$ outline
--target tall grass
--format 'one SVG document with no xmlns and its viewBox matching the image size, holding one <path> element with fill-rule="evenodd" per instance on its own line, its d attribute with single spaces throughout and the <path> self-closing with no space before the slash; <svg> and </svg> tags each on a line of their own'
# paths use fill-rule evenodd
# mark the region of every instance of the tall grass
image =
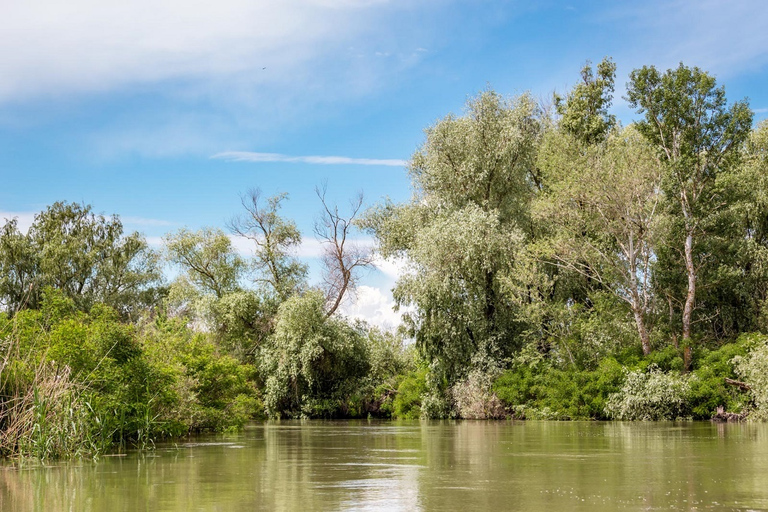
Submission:
<svg viewBox="0 0 768 512">
<path fill-rule="evenodd" d="M 3 355 L 0 364 L 0 456 L 8 458 L 32 457 L 40 460 L 72 456 L 94 455 L 107 448 L 99 440 L 93 427 L 98 424 L 98 420 L 86 400 L 86 390 L 71 380 L 70 370 L 33 354 L 28 350 L 21 350 L 15 321 L 11 320 L 0 334 L 0 347 Z"/>
</svg>

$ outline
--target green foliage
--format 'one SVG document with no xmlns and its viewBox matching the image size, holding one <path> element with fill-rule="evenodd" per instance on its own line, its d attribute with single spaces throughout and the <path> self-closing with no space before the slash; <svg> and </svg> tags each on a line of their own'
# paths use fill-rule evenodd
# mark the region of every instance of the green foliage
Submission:
<svg viewBox="0 0 768 512">
<path fill-rule="evenodd" d="M 651 65 L 631 72 L 627 99 L 645 118 L 636 123 L 637 128 L 654 147 L 665 166 L 661 187 L 664 193 L 666 211 L 670 215 L 666 237 L 657 247 L 657 259 L 653 271 L 658 295 L 667 297 L 673 310 L 675 303 L 682 305 L 680 316 L 683 342 L 686 347 L 690 347 L 694 325 L 694 303 L 704 319 L 708 314 L 719 315 L 724 296 L 711 302 L 711 297 L 697 297 L 697 290 L 723 290 L 731 301 L 738 295 L 723 287 L 722 277 L 730 273 L 726 267 L 731 261 L 740 236 L 729 233 L 731 222 L 724 222 L 722 216 L 729 201 L 728 193 L 721 185 L 728 174 L 733 172 L 741 157 L 741 150 L 749 135 L 752 122 L 752 113 L 745 99 L 727 106 L 724 87 L 716 87 L 716 78 L 696 67 L 688 68 L 681 63 L 678 68 L 661 73 Z M 686 366 L 690 366 L 690 351 L 686 349 Z M 732 278 L 724 281 L 739 282 Z"/>
<path fill-rule="evenodd" d="M 207 228 L 194 232 L 184 229 L 165 237 L 165 243 L 168 260 L 181 268 L 183 275 L 181 281 L 182 285 L 190 286 L 201 295 L 212 294 L 220 298 L 227 292 L 238 290 L 238 282 L 245 265 L 235 251 L 230 240 L 223 231 Z"/>
<path fill-rule="evenodd" d="M 650 365 L 646 371 L 640 370 L 628 372 L 624 383 L 619 392 L 611 394 L 605 407 L 605 412 L 610 418 L 622 420 L 673 420 L 688 416 L 689 412 L 688 403 L 688 396 L 690 392 L 689 380 L 674 373 L 664 373 L 654 365 Z"/>
<path fill-rule="evenodd" d="M 230 227 L 235 234 L 250 239 L 256 246 L 252 266 L 257 273 L 255 280 L 267 294 L 273 294 L 281 303 L 293 294 L 304 288 L 307 271 L 307 266 L 296 259 L 291 253 L 301 244 L 301 235 L 296 223 L 279 215 L 281 203 L 288 198 L 286 192 L 266 199 L 266 206 L 262 201 L 260 190 L 254 189 L 242 198 L 242 203 L 247 213 L 233 219 L 230 223 Z"/>
<path fill-rule="evenodd" d="M 512 369 L 505 371 L 494 382 L 493 389 L 511 416 L 519 418 L 540 419 L 605 419 L 604 408 L 609 395 L 617 391 L 624 379 L 623 367 L 614 359 L 610 358 L 603 359 L 595 371 L 560 370 L 541 358 L 531 359 L 524 357 L 515 362 Z"/>
<path fill-rule="evenodd" d="M 490 90 L 468 101 L 464 116 L 448 116 L 427 130 L 425 143 L 412 157 L 410 168 L 415 196 L 410 205 L 383 205 L 368 216 L 366 223 L 379 239 L 383 256 L 405 256 L 411 264 L 412 271 L 399 281 L 393 292 L 398 304 L 416 306 L 415 310 L 406 314 L 406 322 L 423 357 L 436 363 L 434 370 L 449 384 L 465 376 L 474 354 L 484 352 L 502 358 L 517 349 L 516 334 L 519 330 L 514 305 L 503 299 L 502 276 L 510 273 L 523 240 L 530 227 L 529 205 L 534 193 L 533 177 L 536 147 L 541 128 L 538 109 L 531 97 L 525 95 L 510 101 Z"/>
<path fill-rule="evenodd" d="M 362 333 L 341 320 L 326 317 L 324 310 L 325 299 L 320 292 L 309 292 L 304 295 L 291 297 L 279 307 L 274 334 L 268 339 L 262 351 L 260 369 L 265 380 L 265 407 L 269 417 L 326 416 L 338 416 L 344 414 L 346 407 L 345 399 L 356 388 L 369 369 L 367 349 Z"/>
<path fill-rule="evenodd" d="M 748 348 L 748 353 L 744 355 L 738 355 L 733 360 L 736 367 L 736 373 L 750 386 L 749 393 L 754 406 L 750 409 L 750 419 L 762 421 L 768 421 L 768 338 L 762 334 L 743 339 Z"/>
<path fill-rule="evenodd" d="M 610 58 L 605 58 L 598 64 L 596 76 L 589 61 L 581 71 L 582 82 L 576 85 L 565 99 L 555 95 L 556 110 L 561 117 L 560 124 L 567 132 L 588 144 L 592 144 L 602 141 L 616 123 L 615 116 L 608 113 L 608 109 L 611 105 L 615 79 L 616 65 Z"/>
<path fill-rule="evenodd" d="M 417 419 L 421 417 L 422 398 L 427 394 L 427 385 L 426 381 L 427 371 L 424 367 L 410 372 L 402 379 L 397 389 L 397 393 L 394 399 L 393 406 L 393 417 L 401 419 Z"/>
<path fill-rule="evenodd" d="M 26 236 L 19 232 L 15 219 L 7 222 L 0 231 L 0 301 L 11 313 L 27 307 L 37 309 L 42 299 L 42 292 L 47 286 L 60 290 L 80 309 L 86 311 L 97 302 L 109 305 L 126 317 L 138 315 L 142 308 L 153 305 L 142 301 L 150 296 L 146 292 L 159 282 L 160 272 L 157 256 L 148 247 L 143 237 L 137 233 L 124 235 L 122 223 L 116 216 L 109 218 L 95 214 L 90 206 L 58 202 L 37 214 Z"/>
</svg>

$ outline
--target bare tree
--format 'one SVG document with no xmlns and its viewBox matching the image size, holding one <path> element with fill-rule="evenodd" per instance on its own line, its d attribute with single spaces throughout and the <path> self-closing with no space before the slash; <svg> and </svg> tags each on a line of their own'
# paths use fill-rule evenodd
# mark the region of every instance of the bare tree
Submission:
<svg viewBox="0 0 768 512">
<path fill-rule="evenodd" d="M 278 212 L 282 201 L 287 198 L 287 194 L 283 193 L 267 198 L 263 205 L 260 189 L 252 189 L 240 198 L 246 213 L 229 221 L 228 226 L 233 233 L 251 240 L 256 244 L 255 265 L 261 276 L 256 278 L 256 282 L 270 286 L 281 300 L 285 300 L 300 287 L 306 277 L 307 267 L 290 254 L 301 242 L 301 235 L 295 223 L 280 216 Z"/>
<path fill-rule="evenodd" d="M 338 205 L 330 206 L 326 199 L 326 186 L 316 188 L 316 192 L 322 204 L 323 208 L 321 215 L 315 223 L 315 234 L 323 246 L 323 254 L 322 259 L 324 267 L 323 280 L 325 287 L 327 310 L 326 315 L 330 316 L 334 314 L 340 305 L 346 293 L 355 289 L 358 281 L 358 269 L 373 267 L 373 258 L 371 249 L 354 242 L 350 238 L 350 234 L 355 227 L 354 222 L 363 204 L 363 196 L 361 192 L 350 204 L 350 214 L 346 217 L 339 213 Z"/>
</svg>

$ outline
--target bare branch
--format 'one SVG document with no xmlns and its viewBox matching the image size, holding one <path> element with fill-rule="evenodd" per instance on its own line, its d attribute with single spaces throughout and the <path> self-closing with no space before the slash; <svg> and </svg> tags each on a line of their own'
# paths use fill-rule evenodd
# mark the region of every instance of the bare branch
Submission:
<svg viewBox="0 0 768 512">
<path fill-rule="evenodd" d="M 350 212 L 349 216 L 343 216 L 336 205 L 330 206 L 326 198 L 327 188 L 325 184 L 321 187 L 316 187 L 316 193 L 322 205 L 321 216 L 315 221 L 315 232 L 316 236 L 323 246 L 323 279 L 328 310 L 325 315 L 330 316 L 334 314 L 342 302 L 345 295 L 348 291 L 354 291 L 358 282 L 358 274 L 360 269 L 373 267 L 373 258 L 371 250 L 356 243 L 349 238 L 354 228 L 353 222 L 362 208 L 363 202 L 363 193 L 358 194 L 350 203 Z"/>
</svg>

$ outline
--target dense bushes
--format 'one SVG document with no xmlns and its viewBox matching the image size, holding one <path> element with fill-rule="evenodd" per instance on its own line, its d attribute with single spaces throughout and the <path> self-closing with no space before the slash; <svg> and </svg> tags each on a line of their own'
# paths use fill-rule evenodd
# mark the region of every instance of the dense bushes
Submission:
<svg viewBox="0 0 768 512">
<path fill-rule="evenodd" d="M 207 336 L 189 330 L 183 322 L 160 317 L 153 322 L 139 327 L 121 322 L 116 311 L 104 305 L 95 305 L 88 313 L 77 310 L 72 300 L 55 289 L 48 289 L 42 296 L 40 309 L 19 311 L 11 320 L 5 315 L 0 315 L 0 336 L 7 361 L 0 370 L 0 423 L 4 432 L 1 449 L 6 455 L 27 454 L 43 458 L 78 453 L 97 454 L 113 446 L 128 443 L 145 445 L 160 437 L 204 429 L 220 430 L 239 426 L 259 413 L 260 405 L 253 381 L 254 369 L 225 354 L 221 354 Z"/>
<path fill-rule="evenodd" d="M 494 382 L 493 389 L 507 409 L 509 415 L 519 418 L 538 419 L 606 419 L 605 405 L 609 395 L 617 391 L 623 380 L 622 366 L 613 358 L 603 359 L 595 371 L 562 370 L 540 357 L 522 357 L 514 364 L 512 369 L 506 371 Z"/>
</svg>

